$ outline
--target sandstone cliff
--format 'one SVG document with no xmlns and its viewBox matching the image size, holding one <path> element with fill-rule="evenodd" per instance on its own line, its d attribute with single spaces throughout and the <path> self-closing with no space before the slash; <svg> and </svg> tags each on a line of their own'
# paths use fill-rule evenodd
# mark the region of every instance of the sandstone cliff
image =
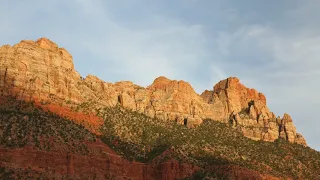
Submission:
<svg viewBox="0 0 320 180">
<path fill-rule="evenodd" d="M 203 119 L 211 119 L 231 124 L 240 128 L 245 136 L 255 140 L 273 141 L 279 138 L 283 138 L 292 143 L 307 144 L 301 134 L 298 134 L 290 116 L 286 114 L 281 118 L 277 117 L 270 111 L 266 105 L 266 99 L 264 95 L 253 89 L 247 88 L 240 83 L 239 79 L 232 77 L 221 81 L 210 91 L 207 90 L 199 96 L 188 82 L 172 80 L 163 77 L 159 77 L 149 86 L 145 88 L 127 81 L 114 83 L 108 83 L 103 81 L 92 75 L 82 78 L 74 68 L 72 57 L 65 49 L 59 47 L 51 41 L 45 38 L 41 38 L 36 41 L 24 40 L 13 46 L 5 45 L 0 48 L 0 86 L 2 95 L 13 95 L 20 99 L 38 102 L 44 106 L 48 104 L 67 108 L 71 111 L 85 111 L 90 114 L 95 112 L 90 110 L 106 107 L 120 105 L 126 108 L 143 113 L 151 117 L 166 120 L 174 120 L 189 127 L 193 127 L 201 123 Z M 95 108 L 89 108 L 90 113 L 84 108 L 90 106 Z"/>
</svg>

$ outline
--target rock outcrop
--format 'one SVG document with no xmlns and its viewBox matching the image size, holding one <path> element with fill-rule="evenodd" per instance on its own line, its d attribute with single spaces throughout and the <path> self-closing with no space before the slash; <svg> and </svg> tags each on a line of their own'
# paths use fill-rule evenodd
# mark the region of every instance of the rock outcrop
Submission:
<svg viewBox="0 0 320 180">
<path fill-rule="evenodd" d="M 221 81 L 215 85 L 212 91 L 207 90 L 199 96 L 188 82 L 172 80 L 165 77 L 159 77 L 149 86 L 145 88 L 134 84 L 128 81 L 113 83 L 107 83 L 92 75 L 82 78 L 74 68 L 72 57 L 64 48 L 60 48 L 53 42 L 45 38 L 42 38 L 36 41 L 24 40 L 13 46 L 5 45 L 0 48 L 0 86 L 2 95 L 7 95 L 14 96 L 20 99 L 34 101 L 44 106 L 50 104 L 67 108 L 71 111 L 80 111 L 89 114 L 93 114 L 95 109 L 120 105 L 131 110 L 164 120 L 174 120 L 189 127 L 194 127 L 202 123 L 202 119 L 211 119 L 227 123 L 231 123 L 240 128 L 245 136 L 257 140 L 273 141 L 279 138 L 283 138 L 290 142 L 302 144 L 306 145 L 305 141 L 301 135 L 297 133 L 290 116 L 285 114 L 282 119 L 278 118 L 267 108 L 265 96 L 254 89 L 250 89 L 241 84 L 239 79 L 232 77 Z M 99 126 L 99 122 L 94 125 Z"/>
<path fill-rule="evenodd" d="M 245 136 L 255 140 L 274 141 L 279 138 L 282 138 L 292 143 L 297 143 L 306 145 L 306 142 L 302 135 L 297 133 L 291 118 L 288 114 L 284 114 L 283 118 L 276 117 L 274 113 L 269 110 L 266 104 L 266 99 L 264 95 L 256 90 L 247 88 L 241 84 L 238 78 L 233 77 L 223 80 L 214 86 L 213 91 L 206 90 L 201 96 L 208 104 L 221 104 L 224 109 L 225 117 L 227 120 L 229 115 L 229 123 L 234 125 L 240 127 Z"/>
</svg>

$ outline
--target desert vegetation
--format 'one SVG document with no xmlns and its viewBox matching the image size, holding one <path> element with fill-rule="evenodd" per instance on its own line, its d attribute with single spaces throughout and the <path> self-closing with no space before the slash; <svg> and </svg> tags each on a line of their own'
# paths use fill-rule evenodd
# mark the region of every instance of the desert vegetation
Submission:
<svg viewBox="0 0 320 180">
<path fill-rule="evenodd" d="M 213 171 L 218 166 L 235 166 L 273 175 L 279 177 L 287 176 L 296 179 L 320 179 L 320 173 L 316 170 L 320 168 L 320 153 L 308 147 L 296 144 L 289 143 L 280 139 L 274 142 L 254 141 L 243 136 L 239 129 L 235 128 L 230 125 L 207 119 L 198 127 L 190 129 L 173 121 L 164 121 L 157 119 L 153 119 L 139 113 L 124 109 L 120 107 L 102 109 L 99 113 L 105 120 L 104 126 L 102 128 L 103 135 L 102 140 L 119 153 L 130 160 L 145 162 L 159 163 L 171 158 L 184 162 L 195 164 L 203 168 L 197 175 L 220 177 L 225 176 L 225 172 Z"/>
<path fill-rule="evenodd" d="M 101 136 L 94 135 L 83 126 L 49 112 L 45 112 L 38 108 L 33 106 L 33 103 L 19 102 L 12 102 L 0 107 L 0 146 L 7 148 L 17 148 L 31 146 L 46 151 L 56 151 L 71 152 L 86 155 L 90 155 L 90 149 L 86 144 L 100 139 L 106 144 L 115 150 L 118 154 L 131 161 L 137 161 L 156 165 L 171 159 L 175 159 L 182 163 L 187 163 L 195 165 L 201 168 L 191 179 L 203 179 L 209 177 L 220 179 L 228 179 L 230 171 L 234 167 L 246 169 L 279 177 L 298 179 L 320 179 L 320 153 L 308 147 L 290 143 L 280 139 L 274 142 L 253 141 L 243 136 L 239 129 L 230 125 L 207 119 L 199 126 L 195 128 L 188 128 L 173 121 L 165 121 L 148 117 L 142 114 L 119 107 L 105 108 L 95 110 L 97 114 L 104 119 L 104 123 L 100 130 Z M 0 171 L 1 177 L 10 177 L 17 174 L 22 176 L 28 171 L 7 169 L 2 167 Z"/>
<path fill-rule="evenodd" d="M 83 142 L 92 142 L 96 140 L 96 137 L 81 125 L 76 124 L 69 120 L 68 120 L 49 112 L 45 112 L 38 108 L 34 107 L 33 103 L 20 102 L 16 105 L 12 99 L 12 102 L 7 103 L 7 105 L 0 108 L 0 145 L 6 148 L 18 148 L 26 146 L 33 146 L 41 150 L 54 151 L 62 151 L 75 152 L 87 155 L 88 151 L 87 145 Z"/>
</svg>

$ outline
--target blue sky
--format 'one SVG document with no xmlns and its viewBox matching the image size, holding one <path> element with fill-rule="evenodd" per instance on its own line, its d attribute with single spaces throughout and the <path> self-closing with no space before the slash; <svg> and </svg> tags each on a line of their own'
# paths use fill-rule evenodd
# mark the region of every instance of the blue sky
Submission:
<svg viewBox="0 0 320 180">
<path fill-rule="evenodd" d="M 281 1 L 259 0 L 243 0 L 239 1 L 217 0 L 109 0 L 66 0 L 45 1 L 41 0 L 19 1 L 12 1 L 0 0 L 0 44 L 14 44 L 23 39 L 30 39 L 35 40 L 41 37 L 47 37 L 66 49 L 73 55 L 75 66 L 82 76 L 93 74 L 108 82 L 113 82 L 123 80 L 130 80 L 139 85 L 147 86 L 158 76 L 163 75 L 173 79 L 182 79 L 190 82 L 198 93 L 213 87 L 219 80 L 232 76 L 238 77 L 245 86 L 255 88 L 266 95 L 269 108 L 281 117 L 285 111 L 291 115 L 297 128 L 306 138 L 309 145 L 313 148 L 320 150 L 320 121 L 317 116 L 320 105 L 320 60 L 320 2 L 316 0 L 285 0 Z"/>
</svg>

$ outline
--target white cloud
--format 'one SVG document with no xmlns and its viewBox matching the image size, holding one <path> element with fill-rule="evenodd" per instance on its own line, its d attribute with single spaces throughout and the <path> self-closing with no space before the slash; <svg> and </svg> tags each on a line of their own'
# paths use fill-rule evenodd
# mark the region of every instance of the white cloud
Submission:
<svg viewBox="0 0 320 180">
<path fill-rule="evenodd" d="M 97 19 L 102 13 L 104 16 L 103 23 L 101 23 L 97 32 L 90 37 L 84 38 L 82 44 L 84 48 L 92 53 L 101 60 L 100 63 L 106 66 L 106 70 L 115 74 L 123 74 L 138 83 L 145 86 L 151 83 L 154 78 L 161 75 L 169 76 L 169 78 L 178 78 L 184 76 L 186 69 L 196 68 L 198 60 L 202 58 L 205 54 L 203 50 L 205 40 L 201 25 L 185 25 L 174 19 L 164 17 L 154 16 L 163 25 L 155 27 L 148 27 L 136 29 L 131 29 L 111 21 L 108 17 L 106 12 L 101 12 L 98 14 L 91 14 L 90 20 Z M 113 64 L 114 66 L 108 67 L 108 64 Z M 108 80 L 107 76 L 104 80 Z"/>
</svg>

